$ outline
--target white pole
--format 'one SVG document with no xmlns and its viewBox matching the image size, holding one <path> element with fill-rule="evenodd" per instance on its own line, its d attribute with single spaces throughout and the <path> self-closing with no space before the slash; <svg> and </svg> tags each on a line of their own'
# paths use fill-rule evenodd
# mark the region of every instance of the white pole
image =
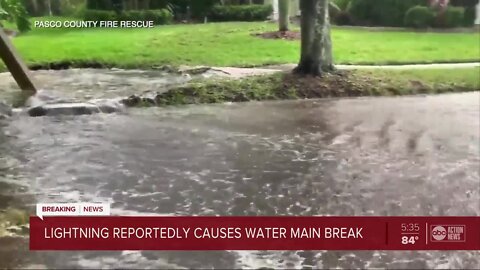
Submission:
<svg viewBox="0 0 480 270">
<path fill-rule="evenodd" d="M 278 0 L 274 0 L 272 1 L 273 9 L 273 19 L 274 21 L 278 21 L 279 19 L 279 11 Z"/>
</svg>

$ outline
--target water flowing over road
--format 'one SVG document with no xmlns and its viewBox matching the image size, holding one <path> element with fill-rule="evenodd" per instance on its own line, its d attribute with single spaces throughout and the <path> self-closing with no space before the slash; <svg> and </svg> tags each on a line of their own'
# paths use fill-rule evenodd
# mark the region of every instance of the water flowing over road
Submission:
<svg viewBox="0 0 480 270">
<path fill-rule="evenodd" d="M 55 202 L 102 201 L 111 202 L 114 214 L 131 215 L 346 215 L 447 215 L 478 216 L 480 212 L 480 92 L 431 96 L 310 100 L 131 109 L 124 113 L 30 118 L 19 113 L 0 123 L 0 210 L 8 208 L 30 209 L 35 202 Z M 28 238 L 22 237 L 0 237 L 0 267 L 95 268 L 258 268 L 262 267 L 285 268 L 364 268 L 368 267 L 409 268 L 480 268 L 480 251 L 432 252 L 366 251 L 358 252 L 326 251 L 291 251 L 279 252 L 257 251 L 179 252 L 28 252 Z M 149 90 L 159 82 L 147 84 L 136 76 L 130 79 Z M 78 80 L 81 89 L 81 73 L 71 74 L 68 80 Z M 102 92 L 88 93 L 96 98 L 110 97 L 111 91 L 105 91 L 106 96 L 100 96 Z M 116 89 L 111 81 L 96 90 Z M 57 72 L 59 82 L 65 76 Z M 83 87 L 88 88 L 90 79 Z"/>
</svg>

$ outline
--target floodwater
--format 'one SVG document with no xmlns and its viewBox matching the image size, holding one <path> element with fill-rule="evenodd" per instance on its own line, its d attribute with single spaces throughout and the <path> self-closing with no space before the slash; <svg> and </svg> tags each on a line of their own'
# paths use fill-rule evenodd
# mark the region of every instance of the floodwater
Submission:
<svg viewBox="0 0 480 270">
<path fill-rule="evenodd" d="M 67 202 L 90 201 L 111 202 L 114 214 L 131 215 L 323 215 L 396 215 L 447 215 L 478 216 L 480 212 L 480 92 L 471 93 L 389 98 L 332 99 L 191 106 L 162 108 L 129 109 L 126 113 L 32 118 L 19 114 L 0 124 L 0 209 L 13 208 L 31 210 L 35 202 Z M 235 268 L 413 268 L 480 268 L 480 251 L 434 251 L 361 251 L 288 251 L 280 252 L 258 251 L 174 252 L 28 252 L 28 238 L 19 233 L 0 239 L 0 268 Z M 66 80 L 63 70 L 51 88 L 59 94 L 58 81 Z M 72 72 L 68 80 L 81 80 L 81 72 Z M 155 90 L 156 84 L 144 84 L 144 90 Z M 113 75 L 97 71 L 95 76 L 106 78 Z M 109 78 L 102 87 L 110 89 Z"/>
</svg>

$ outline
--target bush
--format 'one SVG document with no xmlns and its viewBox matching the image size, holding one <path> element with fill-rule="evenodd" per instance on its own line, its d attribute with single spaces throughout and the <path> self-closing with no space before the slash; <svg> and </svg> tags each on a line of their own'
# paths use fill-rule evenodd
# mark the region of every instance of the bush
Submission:
<svg viewBox="0 0 480 270">
<path fill-rule="evenodd" d="M 108 21 L 117 20 L 117 14 L 113 11 L 101 10 L 89 9 L 88 9 L 83 12 L 85 22 L 86 21 Z"/>
<path fill-rule="evenodd" d="M 87 9 L 96 10 L 113 10 L 112 1 L 108 0 L 87 0 L 86 3 L 86 7 Z"/>
<path fill-rule="evenodd" d="M 116 19 L 114 20 L 121 21 L 145 21 L 144 15 L 146 14 L 142 11 L 138 10 L 130 10 L 128 11 L 122 11 L 118 13 L 116 13 Z"/>
<path fill-rule="evenodd" d="M 463 25 L 464 21 L 465 8 L 461 7 L 448 7 L 442 15 L 440 15 L 440 26 L 444 27 L 449 28 L 459 27 Z"/>
<path fill-rule="evenodd" d="M 469 6 L 465 8 L 465 9 L 463 21 L 463 26 L 469 27 L 474 25 L 476 18 L 476 7 Z"/>
<path fill-rule="evenodd" d="M 169 10 L 165 9 L 162 9 L 158 10 L 148 10 L 144 11 L 144 19 L 147 21 L 153 21 L 155 25 L 160 25 L 167 24 L 171 23 L 173 19 L 173 15 Z"/>
<path fill-rule="evenodd" d="M 93 21 L 153 21 L 155 25 L 169 24 L 173 20 L 173 16 L 171 12 L 165 9 L 159 10 L 142 10 L 144 11 L 137 10 L 133 10 L 117 13 L 113 11 L 99 10 L 85 10 L 84 15 L 84 20 Z"/>
<path fill-rule="evenodd" d="M 464 7 L 465 9 L 463 22 L 463 26 L 473 26 L 476 18 L 476 6 L 480 1 L 480 0 L 450 0 L 450 4 L 453 6 L 458 7 Z"/>
<path fill-rule="evenodd" d="M 73 17 L 83 19 L 85 16 L 85 12 L 87 9 L 87 7 L 84 2 L 83 4 L 73 7 L 71 6 L 70 8 L 66 7 L 64 12 L 65 16 L 69 17 Z"/>
<path fill-rule="evenodd" d="M 24 32 L 31 30 L 31 26 L 27 12 L 24 6 L 20 1 L 16 1 L 0 0 L 0 27 L 2 27 L 2 21 L 6 21 L 15 22 L 19 31 Z"/>
<path fill-rule="evenodd" d="M 404 26 L 404 22 L 405 14 L 410 8 L 418 5 L 422 6 L 426 6 L 429 1 L 423 0 L 354 0 L 351 1 L 347 10 L 351 16 L 355 24 L 365 25 L 386 26 Z"/>
<path fill-rule="evenodd" d="M 189 8 L 191 0 L 159 0 L 157 1 L 150 1 L 150 8 L 155 9 L 166 9 L 170 11 L 174 16 L 175 20 L 183 20 L 188 19 L 191 14 L 191 12 L 189 12 Z"/>
<path fill-rule="evenodd" d="M 191 0 L 189 6 L 190 4 L 191 15 L 195 18 L 203 19 L 204 17 L 208 15 L 208 14 L 217 3 L 218 5 L 219 1 L 217 0 L 201 0 L 203 1 L 195 0 Z"/>
<path fill-rule="evenodd" d="M 334 24 L 339 25 L 350 25 L 352 24 L 352 20 L 349 13 L 345 11 L 341 11 L 337 16 L 333 18 L 333 20 Z"/>
<path fill-rule="evenodd" d="M 329 13 L 331 18 L 335 19 L 342 11 L 343 10 L 334 3 L 330 3 L 329 8 Z"/>
<path fill-rule="evenodd" d="M 334 0 L 333 3 L 337 6 L 343 11 L 345 11 L 352 0 Z"/>
<path fill-rule="evenodd" d="M 405 26 L 417 28 L 426 28 L 432 26 L 435 19 L 435 13 L 431 8 L 423 6 L 416 6 L 411 8 L 406 12 L 405 17 Z"/>
<path fill-rule="evenodd" d="M 450 4 L 453 6 L 468 7 L 472 7 L 476 6 L 479 2 L 479 0 L 450 0 Z"/>
<path fill-rule="evenodd" d="M 272 5 L 229 5 L 225 6 L 215 5 L 209 14 L 210 21 L 261 21 L 265 20 L 272 14 L 273 10 Z"/>
</svg>

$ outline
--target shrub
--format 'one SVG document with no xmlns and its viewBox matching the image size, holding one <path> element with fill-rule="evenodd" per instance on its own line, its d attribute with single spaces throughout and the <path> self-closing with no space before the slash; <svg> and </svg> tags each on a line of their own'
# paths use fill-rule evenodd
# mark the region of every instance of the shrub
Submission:
<svg viewBox="0 0 480 270">
<path fill-rule="evenodd" d="M 167 24 L 171 23 L 173 19 L 173 15 L 169 10 L 165 9 L 162 9 L 158 10 L 148 10 L 144 11 L 144 19 L 147 21 L 153 21 L 155 25 L 160 25 Z"/>
<path fill-rule="evenodd" d="M 138 10 L 130 10 L 128 11 L 123 11 L 119 13 L 117 13 L 116 20 L 121 21 L 145 21 L 144 15 L 146 14 L 142 11 Z"/>
<path fill-rule="evenodd" d="M 87 9 L 96 10 L 113 10 L 112 2 L 109 0 L 87 0 L 86 3 L 86 7 Z"/>
<path fill-rule="evenodd" d="M 166 8 L 167 9 L 173 14 L 175 19 L 180 20 L 190 19 L 189 18 L 191 12 L 189 12 L 190 0 L 161 0 L 159 1 L 152 1 L 150 2 L 151 8 L 160 9 Z M 156 7 L 154 7 L 154 3 L 161 3 L 159 2 L 164 2 L 164 4 Z"/>
<path fill-rule="evenodd" d="M 350 25 L 352 24 L 352 20 L 349 13 L 345 11 L 341 11 L 337 16 L 333 18 L 333 20 L 334 24 L 339 25 Z"/>
<path fill-rule="evenodd" d="M 433 25 L 433 23 L 435 19 L 435 13 L 431 8 L 423 6 L 416 6 L 411 8 L 406 12 L 405 17 L 405 26 L 417 28 L 426 28 Z"/>
<path fill-rule="evenodd" d="M 479 0 L 450 0 L 450 4 L 453 6 L 468 7 L 472 7 L 476 6 L 479 2 Z"/>
<path fill-rule="evenodd" d="M 273 10 L 272 5 L 229 5 L 225 6 L 215 5 L 209 14 L 209 18 L 213 21 L 261 21 L 265 20 L 272 14 Z"/>
<path fill-rule="evenodd" d="M 333 3 L 337 6 L 343 11 L 345 11 L 352 0 L 334 0 Z"/>
<path fill-rule="evenodd" d="M 104 10 L 86 9 L 83 14 L 84 16 L 84 20 L 89 21 L 106 21 L 117 20 L 117 14 L 113 11 Z"/>
<path fill-rule="evenodd" d="M 171 22 L 173 18 L 173 16 L 171 12 L 165 9 L 159 10 L 146 10 L 142 11 L 138 10 L 133 10 L 117 13 L 113 11 L 99 10 L 85 10 L 84 15 L 84 20 L 95 21 L 108 21 L 112 20 L 119 21 L 153 21 L 155 25 L 167 24 Z"/>
<path fill-rule="evenodd" d="M 28 15 L 26 10 L 24 6 L 20 1 L 6 0 L 0 0 L 0 27 L 2 27 L 2 21 L 6 21 L 15 22 L 19 31 L 24 32 L 29 31 L 31 27 Z"/>
<path fill-rule="evenodd" d="M 445 11 L 441 16 L 442 20 L 441 21 L 443 27 L 450 28 L 458 27 L 462 26 L 464 22 L 464 18 L 465 8 L 461 7 L 448 7 Z"/>
<path fill-rule="evenodd" d="M 412 7 L 417 5 L 426 6 L 429 2 L 425 0 L 354 0 L 351 1 L 347 10 L 356 24 L 386 26 L 404 26 L 405 13 Z"/>
<path fill-rule="evenodd" d="M 476 6 L 479 2 L 480 0 L 451 0 L 450 3 L 453 6 L 460 7 L 464 7 L 465 9 L 463 22 L 463 26 L 473 26 L 476 18 Z"/>
<path fill-rule="evenodd" d="M 468 6 L 469 7 L 465 7 L 465 9 L 463 21 L 463 26 L 468 26 L 466 27 L 472 26 L 474 25 L 476 18 L 476 7 Z"/>
<path fill-rule="evenodd" d="M 85 4 L 83 4 L 73 7 L 74 6 L 66 7 L 64 12 L 65 16 L 69 16 L 81 19 L 83 19 L 85 15 L 85 13 L 87 9 Z"/>
<path fill-rule="evenodd" d="M 217 0 L 201 0 L 203 1 L 195 0 L 191 0 L 189 6 L 190 4 L 191 15 L 195 18 L 203 18 L 208 15 L 208 14 L 217 3 L 218 5 L 219 1 Z"/>
<path fill-rule="evenodd" d="M 337 4 L 331 2 L 329 6 L 329 13 L 331 18 L 335 19 L 342 11 L 342 9 L 336 5 Z"/>
</svg>

